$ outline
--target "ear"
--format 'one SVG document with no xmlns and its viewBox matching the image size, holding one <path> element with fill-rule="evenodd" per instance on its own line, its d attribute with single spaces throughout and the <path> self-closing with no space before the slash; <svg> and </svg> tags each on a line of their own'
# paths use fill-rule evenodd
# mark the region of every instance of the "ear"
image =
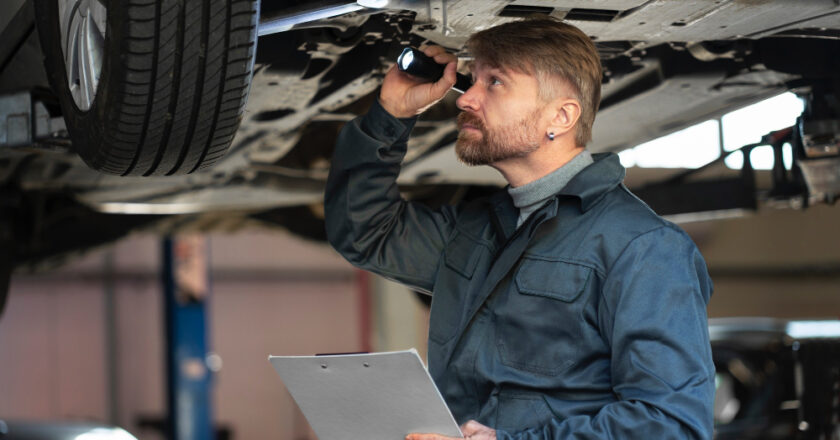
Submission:
<svg viewBox="0 0 840 440">
<path fill-rule="evenodd" d="M 574 98 L 565 97 L 556 99 L 552 104 L 553 115 L 550 121 L 549 130 L 554 132 L 558 136 L 572 131 L 581 115 L 581 107 L 579 101 Z"/>
</svg>

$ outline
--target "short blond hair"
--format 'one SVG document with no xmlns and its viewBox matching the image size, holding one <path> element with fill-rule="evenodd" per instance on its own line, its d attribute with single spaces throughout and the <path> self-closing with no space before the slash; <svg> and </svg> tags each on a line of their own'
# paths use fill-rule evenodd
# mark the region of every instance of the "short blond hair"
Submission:
<svg viewBox="0 0 840 440">
<path fill-rule="evenodd" d="M 537 76 L 540 87 L 540 98 L 546 102 L 557 97 L 557 78 L 571 86 L 581 106 L 581 114 L 576 127 L 575 140 L 578 145 L 584 147 L 591 139 L 592 127 L 600 101 L 600 90 L 602 75 L 600 60 L 596 47 L 588 36 L 578 28 L 567 23 L 549 18 L 532 18 L 502 24 L 473 34 L 467 42 L 467 47 L 476 61 L 498 68 L 505 68 Z"/>
</svg>

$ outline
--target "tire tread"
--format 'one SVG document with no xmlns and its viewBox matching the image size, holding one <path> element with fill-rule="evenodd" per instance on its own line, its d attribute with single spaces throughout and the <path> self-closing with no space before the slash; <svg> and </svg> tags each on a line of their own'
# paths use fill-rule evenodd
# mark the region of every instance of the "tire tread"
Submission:
<svg viewBox="0 0 840 440">
<path fill-rule="evenodd" d="M 122 0 L 118 13 L 124 23 L 115 33 L 120 35 L 118 56 L 111 52 L 104 58 L 110 70 L 109 84 L 99 83 L 109 91 L 93 105 L 100 105 L 100 130 L 93 130 L 85 148 L 77 148 L 84 160 L 94 168 L 107 173 L 142 176 L 184 174 L 207 169 L 220 160 L 229 148 L 241 120 L 250 87 L 257 36 L 258 0 Z"/>
</svg>

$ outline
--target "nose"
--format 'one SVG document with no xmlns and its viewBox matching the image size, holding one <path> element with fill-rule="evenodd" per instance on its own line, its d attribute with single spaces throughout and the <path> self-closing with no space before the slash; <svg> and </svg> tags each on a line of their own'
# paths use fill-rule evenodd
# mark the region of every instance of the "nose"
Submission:
<svg viewBox="0 0 840 440">
<path fill-rule="evenodd" d="M 465 111 L 469 110 L 475 112 L 480 108 L 480 93 L 478 89 L 477 84 L 474 84 L 466 90 L 461 96 L 457 98 L 456 105 L 460 110 Z"/>
</svg>

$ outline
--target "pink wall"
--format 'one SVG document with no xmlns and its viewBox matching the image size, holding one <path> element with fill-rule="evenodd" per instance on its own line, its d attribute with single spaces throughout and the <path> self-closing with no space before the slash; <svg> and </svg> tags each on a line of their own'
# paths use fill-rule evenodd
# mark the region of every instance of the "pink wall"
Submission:
<svg viewBox="0 0 840 440">
<path fill-rule="evenodd" d="M 105 413 L 104 348 L 104 336 L 101 325 L 102 308 L 101 293 L 82 282 L 76 285 L 34 281 L 20 285 L 15 285 L 0 326 L 0 414 L 7 418 L 24 418 L 35 415 L 83 420 L 96 419 Z"/>
<path fill-rule="evenodd" d="M 142 439 L 160 439 L 153 431 L 137 427 L 138 418 L 163 417 L 165 410 L 164 343 L 159 266 L 159 238 L 141 235 L 121 242 L 108 251 L 96 252 L 68 266 L 45 274 L 14 276 L 6 311 L 0 321 L 0 418 L 15 419 L 107 421 L 110 406 L 107 376 L 104 264 L 106 252 L 112 253 L 115 266 L 115 294 L 117 357 L 117 422 Z M 357 272 L 326 246 L 300 241 L 283 233 L 258 233 L 212 236 L 210 241 L 213 275 L 210 317 L 210 347 L 222 357 L 223 367 L 214 377 L 214 409 L 216 422 L 232 428 L 235 438 L 310 439 L 314 436 L 267 360 L 268 355 L 358 351 L 362 347 L 360 297 L 356 280 Z"/>
</svg>

